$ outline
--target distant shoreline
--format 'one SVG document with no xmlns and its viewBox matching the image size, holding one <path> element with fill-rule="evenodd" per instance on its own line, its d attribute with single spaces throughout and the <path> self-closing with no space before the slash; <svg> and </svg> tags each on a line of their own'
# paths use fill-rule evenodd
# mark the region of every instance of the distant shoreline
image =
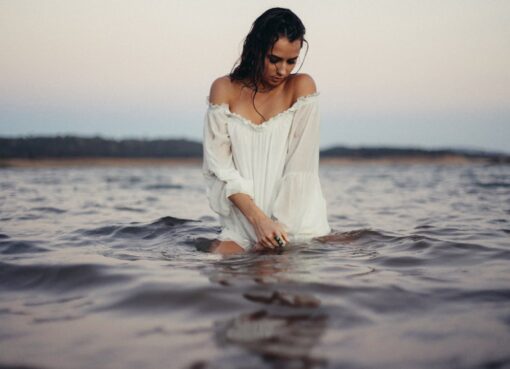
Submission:
<svg viewBox="0 0 510 369">
<path fill-rule="evenodd" d="M 91 158 L 52 158 L 30 159 L 0 159 L 0 168 L 58 168 L 63 167 L 67 168 L 72 167 L 126 167 L 149 166 L 202 166 L 202 158 L 109 158 L 93 157 Z M 432 157 L 422 156 L 397 156 L 373 158 L 357 158 L 329 157 L 321 158 L 320 163 L 328 165 L 374 164 L 379 164 L 383 165 L 392 164 L 432 164 L 455 165 L 483 163 L 490 163 L 490 160 L 479 158 L 469 158 L 459 155 L 449 155 L 445 156 Z"/>
<path fill-rule="evenodd" d="M 199 158 L 112 158 L 92 157 L 90 158 L 52 158 L 30 159 L 0 159 L 0 168 L 39 168 L 62 167 L 90 167 L 94 166 L 105 167 L 123 167 L 146 166 L 200 166 L 203 160 Z"/>
<path fill-rule="evenodd" d="M 134 139 L 113 140 L 100 137 L 56 136 L 44 137 L 28 137 L 0 138 L 0 167 L 28 168 L 41 167 L 128 166 L 150 166 L 201 165 L 203 154 L 203 146 L 201 142 L 182 139 L 160 139 L 156 140 Z M 382 146 L 358 147 L 335 146 L 320 151 L 321 163 L 340 165 L 369 163 L 370 164 L 423 164 L 427 163 L 442 164 L 465 164 L 469 163 L 510 164 L 510 154 L 470 150 L 450 149 L 428 149 L 412 147 L 386 147 Z"/>
</svg>

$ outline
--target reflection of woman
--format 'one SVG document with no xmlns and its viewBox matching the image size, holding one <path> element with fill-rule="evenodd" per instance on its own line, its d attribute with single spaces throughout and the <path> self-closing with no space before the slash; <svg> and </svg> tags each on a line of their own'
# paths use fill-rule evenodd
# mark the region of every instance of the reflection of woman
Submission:
<svg viewBox="0 0 510 369">
<path fill-rule="evenodd" d="M 294 68 L 304 42 L 305 29 L 299 18 L 290 10 L 281 8 L 271 8 L 257 18 L 245 40 L 241 58 L 231 74 L 217 79 L 212 83 L 204 126 L 204 153 L 203 172 L 206 180 L 208 197 L 211 208 L 219 215 L 222 231 L 218 238 L 213 244 L 213 251 L 228 254 L 252 249 L 273 248 L 295 240 L 303 240 L 328 234 L 330 229 L 327 219 L 326 205 L 321 188 L 318 173 L 319 149 L 319 122 L 318 95 L 313 78 L 306 74 L 290 74 Z"/>
</svg>

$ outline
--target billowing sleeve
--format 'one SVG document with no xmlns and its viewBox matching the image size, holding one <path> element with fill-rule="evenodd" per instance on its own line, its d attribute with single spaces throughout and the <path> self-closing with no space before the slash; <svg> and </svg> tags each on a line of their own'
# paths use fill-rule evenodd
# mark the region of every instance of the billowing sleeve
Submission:
<svg viewBox="0 0 510 369">
<path fill-rule="evenodd" d="M 206 184 L 206 191 L 211 209 L 218 214 L 226 216 L 230 214 L 231 208 L 234 204 L 227 198 L 234 193 L 246 193 L 253 199 L 253 181 L 250 179 L 243 178 L 235 167 L 231 147 L 231 143 L 227 128 L 227 110 L 225 106 L 210 104 L 204 120 L 203 139 L 203 162 L 202 171 Z"/>
<path fill-rule="evenodd" d="M 331 230 L 327 218 L 327 207 L 322 191 L 318 172 L 319 166 L 320 118 L 317 93 L 299 101 L 296 110 L 289 135 L 288 148 L 283 174 L 281 178 L 273 205 L 273 215 L 284 227 L 288 232 L 290 240 L 303 240 L 328 234 Z"/>
</svg>

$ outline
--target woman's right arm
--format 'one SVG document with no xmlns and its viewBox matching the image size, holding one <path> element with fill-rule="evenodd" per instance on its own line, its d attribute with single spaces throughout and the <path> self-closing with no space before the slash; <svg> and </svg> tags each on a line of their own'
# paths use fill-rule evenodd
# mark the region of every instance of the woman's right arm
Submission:
<svg viewBox="0 0 510 369">
<path fill-rule="evenodd" d="M 289 241 L 287 233 L 280 223 L 274 221 L 265 214 L 255 203 L 251 197 L 243 193 L 239 193 L 229 196 L 229 199 L 237 206 L 253 227 L 257 237 L 258 241 L 262 246 L 270 248 L 277 247 L 278 245 L 274 238 L 275 235 L 280 235 L 287 244 Z"/>
</svg>

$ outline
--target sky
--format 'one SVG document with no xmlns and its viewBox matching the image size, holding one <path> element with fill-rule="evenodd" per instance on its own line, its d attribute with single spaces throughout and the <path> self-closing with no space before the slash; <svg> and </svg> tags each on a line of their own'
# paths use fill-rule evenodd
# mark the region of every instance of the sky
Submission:
<svg viewBox="0 0 510 369">
<path fill-rule="evenodd" d="M 313 76 L 320 93 L 321 123 L 321 149 L 337 145 L 475 149 L 510 153 L 510 0 L 377 0 L 309 1 L 214 0 L 161 1 L 151 0 L 0 0 L 0 137 L 67 134 L 113 138 L 184 138 L 201 141 L 207 95 L 212 80 L 230 72 L 242 49 L 242 43 L 256 17 L 269 8 L 278 6 L 291 8 L 304 22 L 310 47 L 300 71 Z"/>
</svg>

